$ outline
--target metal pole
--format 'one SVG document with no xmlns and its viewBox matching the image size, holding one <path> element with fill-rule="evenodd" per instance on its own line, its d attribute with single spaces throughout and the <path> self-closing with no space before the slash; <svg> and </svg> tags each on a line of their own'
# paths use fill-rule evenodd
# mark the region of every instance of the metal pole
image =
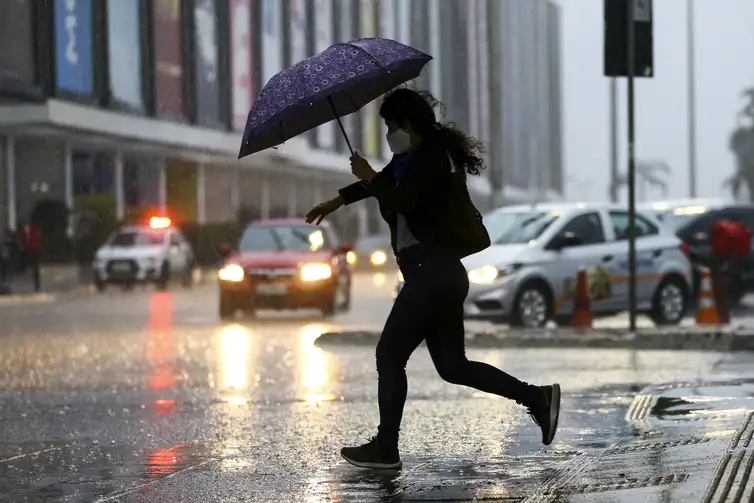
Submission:
<svg viewBox="0 0 754 503">
<path fill-rule="evenodd" d="M 688 121 L 688 157 L 689 179 L 689 196 L 693 198 L 697 196 L 697 163 L 696 140 L 696 117 L 695 64 L 694 23 L 694 0 L 687 0 L 687 65 L 688 73 L 687 77 Z"/>
<path fill-rule="evenodd" d="M 635 0 L 628 0 L 627 39 L 628 50 L 627 61 L 628 65 L 627 80 L 627 95 L 628 167 L 627 171 L 628 191 L 629 235 L 629 293 L 629 316 L 630 322 L 629 331 L 636 332 L 636 312 L 637 308 L 636 287 L 636 255 L 635 210 L 636 203 L 635 198 L 635 125 L 634 91 L 635 51 Z"/>
<path fill-rule="evenodd" d="M 611 202 L 618 203 L 619 178 L 618 157 L 618 135 L 617 112 L 617 80 L 614 76 L 610 81 L 609 125 L 610 129 L 610 184 L 609 191 Z"/>
</svg>

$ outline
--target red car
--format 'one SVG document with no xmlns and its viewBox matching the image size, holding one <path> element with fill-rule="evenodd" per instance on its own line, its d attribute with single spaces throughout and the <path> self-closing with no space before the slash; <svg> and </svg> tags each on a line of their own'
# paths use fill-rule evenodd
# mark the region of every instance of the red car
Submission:
<svg viewBox="0 0 754 503">
<path fill-rule="evenodd" d="M 350 309 L 351 295 L 351 270 L 346 257 L 352 250 L 351 245 L 341 244 L 333 228 L 326 221 L 318 226 L 303 223 L 297 219 L 277 219 L 253 223 L 245 229 L 236 250 L 224 249 L 225 261 L 218 274 L 219 286 L 219 314 L 222 319 L 232 319 L 239 310 L 252 317 L 257 309 L 271 309 L 282 310 L 302 308 L 317 308 L 326 316 Z"/>
</svg>

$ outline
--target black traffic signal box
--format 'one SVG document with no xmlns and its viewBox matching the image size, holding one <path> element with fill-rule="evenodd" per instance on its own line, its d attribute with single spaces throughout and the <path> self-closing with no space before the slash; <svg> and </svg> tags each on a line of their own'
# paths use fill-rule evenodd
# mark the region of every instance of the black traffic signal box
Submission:
<svg viewBox="0 0 754 503">
<path fill-rule="evenodd" d="M 652 0 L 604 0 L 604 75 L 610 77 L 628 77 L 628 33 L 629 1 L 634 1 L 634 76 L 648 78 L 654 76 L 653 59 L 653 23 Z"/>
</svg>

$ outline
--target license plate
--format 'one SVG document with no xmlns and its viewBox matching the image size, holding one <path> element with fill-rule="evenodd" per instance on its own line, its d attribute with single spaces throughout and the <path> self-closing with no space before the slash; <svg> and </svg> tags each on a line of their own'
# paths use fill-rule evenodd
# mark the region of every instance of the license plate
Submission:
<svg viewBox="0 0 754 503">
<path fill-rule="evenodd" d="M 131 268 L 130 268 L 129 264 L 117 263 L 113 265 L 113 270 L 116 272 L 130 272 Z"/>
<path fill-rule="evenodd" d="M 281 295 L 285 294 L 287 290 L 285 285 L 281 284 L 261 284 L 256 286 L 256 292 L 260 294 L 269 295 Z"/>
</svg>

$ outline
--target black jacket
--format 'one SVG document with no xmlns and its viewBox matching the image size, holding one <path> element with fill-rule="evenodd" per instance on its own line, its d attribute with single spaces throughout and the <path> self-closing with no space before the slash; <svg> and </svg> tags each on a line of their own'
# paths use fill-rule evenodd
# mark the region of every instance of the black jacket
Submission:
<svg viewBox="0 0 754 503">
<path fill-rule="evenodd" d="M 449 201 L 453 196 L 453 178 L 463 174 L 454 174 L 446 150 L 429 145 L 420 147 L 414 154 L 401 179 L 401 183 L 397 184 L 392 161 L 369 182 L 357 182 L 339 190 L 339 194 L 348 205 L 371 196 L 377 199 L 382 217 L 389 225 L 393 250 L 396 251 L 396 231 L 397 213 L 403 214 L 410 231 L 419 242 L 427 246 L 448 247 L 448 240 L 445 217 Z"/>
</svg>

